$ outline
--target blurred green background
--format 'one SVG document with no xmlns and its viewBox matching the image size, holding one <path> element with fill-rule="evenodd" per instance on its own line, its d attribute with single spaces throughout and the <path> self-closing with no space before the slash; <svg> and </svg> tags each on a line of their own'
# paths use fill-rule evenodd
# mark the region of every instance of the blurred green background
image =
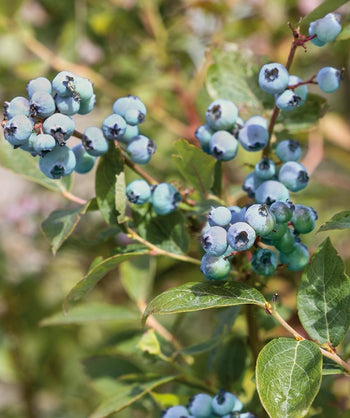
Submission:
<svg viewBox="0 0 350 418">
<path fill-rule="evenodd" d="M 156 178 L 186 186 L 171 163 L 172 145 L 177 138 L 184 138 L 195 143 L 194 131 L 204 120 L 204 113 L 211 100 L 205 88 L 205 75 L 211 60 L 210 48 L 223 49 L 236 45 L 259 64 L 269 61 L 285 62 L 291 41 L 287 20 L 294 24 L 319 4 L 318 0 L 217 0 L 11 0 L 0 0 L 0 101 L 4 101 L 25 93 L 25 85 L 32 77 L 45 76 L 52 80 L 57 71 L 68 70 L 92 79 L 97 97 L 96 109 L 87 117 L 74 117 L 80 131 L 90 124 L 98 126 L 110 112 L 115 99 L 125 94 L 140 95 L 149 112 L 141 131 L 156 142 L 158 150 L 147 170 Z M 106 387 L 92 379 L 103 377 L 106 369 L 112 377 L 156 367 L 149 358 L 142 358 L 141 365 L 127 361 L 127 355 L 136 351 L 136 340 L 142 331 L 138 319 L 128 323 L 115 321 L 75 326 L 53 327 L 40 326 L 40 320 L 60 310 L 65 296 L 74 284 L 84 276 L 94 256 L 107 254 L 123 239 L 116 234 L 101 238 L 105 225 L 99 215 L 91 214 L 79 225 L 78 231 L 54 257 L 40 229 L 40 223 L 55 209 L 73 206 L 61 197 L 0 167 L 0 417 L 35 417 L 86 418 L 98 404 Z M 350 208 L 350 72 L 346 71 L 341 89 L 328 97 L 329 110 L 313 130 L 297 134 L 305 150 L 303 162 L 312 174 L 309 188 L 294 198 L 296 202 L 314 206 L 319 213 L 319 226 L 335 213 Z M 307 79 L 325 65 L 350 68 L 350 41 L 346 39 L 323 48 L 308 45 L 308 54 L 299 49 L 292 73 Z M 187 314 L 180 320 L 166 318 L 163 323 L 175 330 L 185 346 L 209 338 L 220 313 Z M 349 408 L 349 379 L 324 379 L 324 387 L 312 416 L 337 416 Z M 187 281 L 202 280 L 198 269 L 162 259 L 152 269 L 155 282 L 154 295 L 171 286 Z M 224 188 L 231 205 L 240 195 L 240 184 L 250 169 L 243 164 L 255 162 L 243 151 L 235 161 L 224 167 Z M 129 306 L 128 298 L 118 279 L 120 271 L 106 277 L 86 300 Z M 288 276 L 271 281 L 268 291 L 279 290 L 288 313 L 295 311 L 295 286 Z M 137 402 L 137 407 L 120 413 L 120 417 L 158 417 L 160 412 L 151 396 Z M 94 172 L 87 175 L 74 175 L 74 193 L 86 199 L 94 197 Z M 350 266 L 350 239 L 345 231 L 333 231 L 330 235 L 346 266 Z M 231 387 L 238 392 L 243 384 L 242 396 L 249 400 L 253 394 L 251 374 Z M 326 236 L 314 231 L 305 238 L 312 251 Z M 350 8 L 348 3 L 341 8 L 344 25 L 349 25 Z M 235 340 L 231 342 L 239 354 L 248 349 Z M 350 355 L 350 337 L 344 342 L 344 352 Z M 244 335 L 244 326 L 237 322 L 237 335 Z M 201 366 L 201 359 L 197 366 L 199 378 L 205 379 Z M 261 325 L 268 339 L 271 335 L 268 330 L 272 325 Z M 237 103 L 243 114 L 245 104 Z M 112 366 L 108 359 L 114 355 Z M 319 92 L 315 86 L 310 91 Z"/>
</svg>

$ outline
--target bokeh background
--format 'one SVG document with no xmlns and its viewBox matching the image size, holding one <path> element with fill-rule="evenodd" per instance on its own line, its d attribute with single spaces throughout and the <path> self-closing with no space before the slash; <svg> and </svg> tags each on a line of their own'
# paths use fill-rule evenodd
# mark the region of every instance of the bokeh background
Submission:
<svg viewBox="0 0 350 418">
<path fill-rule="evenodd" d="M 291 41 L 291 34 L 286 22 L 295 24 L 321 2 L 315 0 L 115 0 L 0 0 L 0 102 L 25 94 L 25 86 L 32 77 L 45 76 L 52 80 L 57 71 L 68 70 L 92 80 L 97 98 L 96 109 L 87 117 L 75 117 L 79 131 L 90 125 L 100 126 L 116 98 L 128 94 L 140 95 L 149 111 L 141 132 L 157 142 L 158 150 L 148 170 L 156 178 L 184 185 L 171 162 L 172 144 L 180 137 L 195 143 L 194 131 L 204 120 L 204 113 L 211 100 L 205 88 L 205 76 L 210 63 L 210 50 L 213 46 L 218 49 L 234 44 L 261 64 L 269 60 L 285 62 Z M 101 238 L 105 225 L 98 215 L 92 214 L 79 225 L 78 231 L 54 257 L 39 225 L 54 209 L 71 207 L 72 203 L 0 166 L 0 416 L 5 418 L 26 417 L 86 418 L 99 402 L 101 388 L 92 383 L 92 378 L 102 376 L 106 368 L 114 376 L 133 371 L 134 366 L 124 361 L 122 345 L 113 337 L 122 331 L 127 334 L 126 326 L 111 322 L 76 326 L 46 327 L 39 325 L 42 319 L 60 310 L 66 294 L 85 273 L 95 255 L 104 255 L 123 238 L 116 234 Z M 350 72 L 346 69 L 341 90 L 327 97 L 329 109 L 313 130 L 297 134 L 305 149 L 303 161 L 312 174 L 309 188 L 296 197 L 297 202 L 314 206 L 319 214 L 319 226 L 337 212 L 350 208 Z M 350 41 L 345 39 L 322 49 L 309 44 L 307 53 L 299 49 L 292 72 L 306 79 L 316 73 L 321 66 L 350 67 Z M 314 409 L 312 416 L 345 416 L 350 388 L 348 379 L 325 379 L 319 409 Z M 155 267 L 155 293 L 187 280 L 201 280 L 200 272 L 162 260 Z M 129 302 L 118 279 L 118 272 L 107 276 L 87 299 L 124 305 Z M 243 153 L 224 172 L 224 182 L 227 194 L 232 201 L 240 194 L 240 184 L 249 170 L 245 165 L 251 157 Z M 177 330 L 187 345 L 204 338 L 210 332 L 203 325 L 208 317 L 196 315 L 186 315 L 180 324 L 169 322 Z M 73 193 L 87 199 L 94 196 L 94 172 L 87 175 L 74 175 Z M 277 280 L 269 286 L 280 291 L 287 311 L 295 309 L 295 288 L 289 280 Z M 334 230 L 330 235 L 349 271 L 350 243 L 348 233 Z M 155 417 L 160 415 L 150 399 L 145 399 L 133 410 L 120 413 L 120 417 Z M 325 238 L 325 234 L 314 231 L 305 238 L 312 250 Z M 350 6 L 347 2 L 341 9 L 344 25 L 350 24 Z M 105 357 L 110 355 L 111 347 L 119 347 L 112 367 Z M 343 350 L 350 354 L 349 336 Z M 309 90 L 320 93 L 313 85 Z M 323 405 L 327 400 L 331 410 Z"/>
</svg>

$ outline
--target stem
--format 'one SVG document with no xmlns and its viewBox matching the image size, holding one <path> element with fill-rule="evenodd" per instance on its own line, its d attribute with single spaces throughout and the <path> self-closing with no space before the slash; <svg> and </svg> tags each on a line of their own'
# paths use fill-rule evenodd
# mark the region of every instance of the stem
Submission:
<svg viewBox="0 0 350 418">
<path fill-rule="evenodd" d="M 136 173 L 138 174 L 151 185 L 157 185 L 159 182 L 154 178 L 146 172 L 138 165 L 133 162 L 123 153 L 124 163 Z"/>
<path fill-rule="evenodd" d="M 256 319 L 256 307 L 253 305 L 246 305 L 245 308 L 246 321 L 248 328 L 248 343 L 250 347 L 253 356 L 254 366 L 255 368 L 256 361 L 261 348 L 261 345 L 259 335 L 259 331 Z"/>
<path fill-rule="evenodd" d="M 66 190 L 62 190 L 62 196 L 69 200 L 70 200 L 81 205 L 85 205 L 88 201 L 75 195 L 70 192 Z"/>
</svg>

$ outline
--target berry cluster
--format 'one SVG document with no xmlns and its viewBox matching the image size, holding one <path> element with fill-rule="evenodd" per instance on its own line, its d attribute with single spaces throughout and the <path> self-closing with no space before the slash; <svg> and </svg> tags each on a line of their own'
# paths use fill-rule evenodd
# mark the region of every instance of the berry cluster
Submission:
<svg viewBox="0 0 350 418">
<path fill-rule="evenodd" d="M 182 199 L 181 195 L 172 184 L 164 182 L 151 186 L 143 179 L 136 179 L 127 185 L 126 190 L 126 196 L 130 203 L 141 205 L 147 203 L 151 203 L 154 210 L 158 215 L 165 215 L 170 213 L 177 209 L 178 206 Z"/>
<path fill-rule="evenodd" d="M 101 128 L 93 126 L 87 127 L 82 135 L 75 130 L 75 123 L 72 116 L 76 114 L 86 115 L 94 109 L 95 97 L 92 84 L 88 79 L 80 77 L 68 71 L 62 71 L 55 76 L 52 83 L 45 77 L 39 77 L 30 81 L 27 85 L 28 98 L 19 96 L 4 104 L 4 119 L 3 123 L 5 139 L 15 148 L 21 149 L 34 156 L 39 156 L 39 168 L 48 177 L 52 179 L 59 179 L 70 174 L 75 171 L 81 174 L 86 173 L 92 169 L 98 156 L 104 155 L 108 151 L 109 141 L 117 141 L 124 145 L 127 153 L 133 162 L 139 164 L 146 164 L 151 158 L 156 148 L 152 140 L 139 133 L 138 125 L 144 121 L 146 113 L 146 107 L 137 96 L 120 97 L 113 105 L 113 113 L 105 118 Z M 79 137 L 82 142 L 72 148 L 67 146 L 67 141 L 73 136 Z"/>
<path fill-rule="evenodd" d="M 233 394 L 224 390 L 220 390 L 214 397 L 204 393 L 200 393 L 190 398 L 186 406 L 179 405 L 171 407 L 162 412 L 161 418 L 211 418 L 218 417 L 231 418 L 235 417 L 246 418 L 253 418 L 256 416 L 249 412 L 242 413 L 243 403 Z"/>
</svg>

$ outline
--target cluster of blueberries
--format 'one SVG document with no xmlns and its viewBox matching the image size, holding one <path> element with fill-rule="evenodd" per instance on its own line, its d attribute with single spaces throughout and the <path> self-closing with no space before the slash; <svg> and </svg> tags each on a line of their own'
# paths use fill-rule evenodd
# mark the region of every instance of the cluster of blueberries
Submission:
<svg viewBox="0 0 350 418">
<path fill-rule="evenodd" d="M 92 126 L 85 129 L 82 135 L 75 131 L 75 123 L 72 116 L 76 114 L 86 115 L 93 110 L 96 99 L 91 81 L 67 71 L 62 71 L 57 74 L 51 82 L 46 77 L 39 77 L 30 81 L 27 85 L 28 98 L 19 96 L 4 104 L 4 120 L 2 124 L 5 138 L 14 148 L 18 148 L 28 152 L 34 156 L 39 156 L 39 168 L 48 177 L 52 179 L 59 179 L 70 174 L 75 171 L 81 174 L 86 173 L 92 169 L 98 156 L 104 155 L 108 151 L 109 141 L 116 140 L 125 146 L 125 150 L 133 162 L 139 164 L 146 164 L 151 158 L 156 148 L 152 140 L 140 134 L 138 125 L 144 121 L 146 113 L 146 107 L 137 96 L 130 96 L 118 98 L 113 105 L 113 113 L 105 118 L 102 124 L 102 128 Z M 66 145 L 67 141 L 73 136 L 81 137 L 81 143 L 71 148 Z"/>
<path fill-rule="evenodd" d="M 216 417 L 231 418 L 237 417 L 244 418 L 255 418 L 255 415 L 249 412 L 241 412 L 243 405 L 241 401 L 233 394 L 222 389 L 213 397 L 204 393 L 197 394 L 190 398 L 186 406 L 179 405 L 171 407 L 162 412 L 161 418 L 218 418 Z"/>
</svg>

